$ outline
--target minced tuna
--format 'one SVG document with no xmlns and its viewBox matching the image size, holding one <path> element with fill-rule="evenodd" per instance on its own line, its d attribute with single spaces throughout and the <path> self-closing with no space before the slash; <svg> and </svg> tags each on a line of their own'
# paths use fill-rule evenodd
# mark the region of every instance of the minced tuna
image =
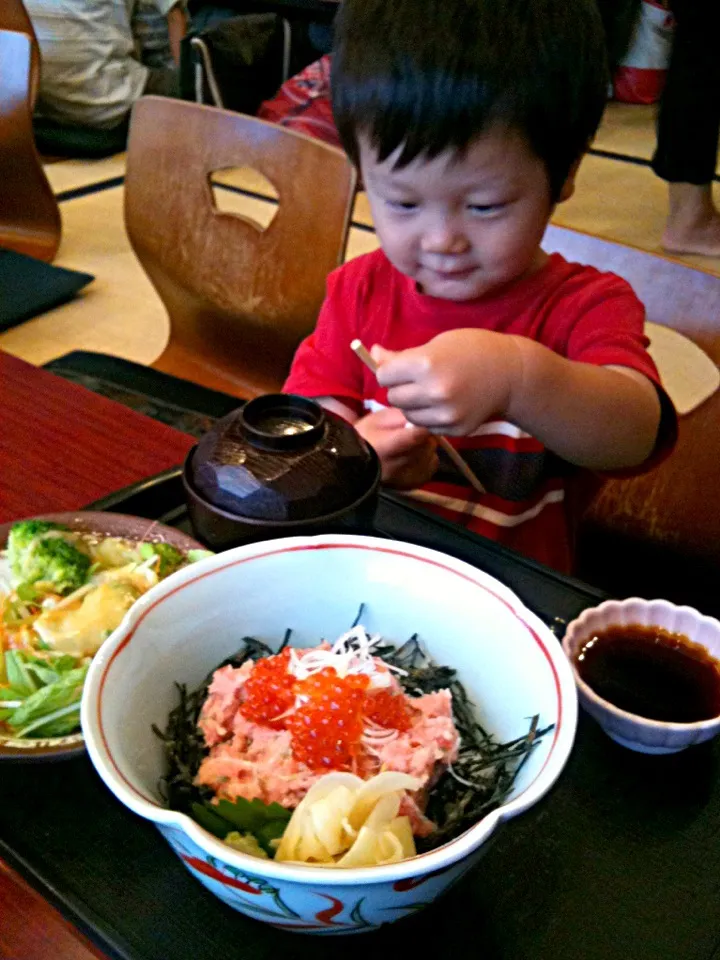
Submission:
<svg viewBox="0 0 720 960">
<path fill-rule="evenodd" d="M 239 668 L 225 666 L 215 672 L 198 723 L 210 752 L 199 768 L 195 783 L 211 788 L 218 799 L 255 799 L 294 808 L 318 779 L 331 769 L 349 769 L 366 779 L 385 769 L 406 773 L 422 781 L 422 790 L 405 800 L 402 812 L 409 815 L 415 834 L 427 835 L 434 825 L 422 815 L 426 793 L 458 753 L 459 735 L 452 718 L 451 692 L 445 690 L 410 698 L 378 657 L 346 658 L 336 668 L 326 665 L 332 652 L 326 644 L 308 651 L 292 651 L 256 662 L 248 661 Z M 332 746 L 317 753 L 317 763 L 303 761 L 314 756 L 298 749 L 299 738 Z M 272 714 L 259 723 L 257 703 Z"/>
</svg>

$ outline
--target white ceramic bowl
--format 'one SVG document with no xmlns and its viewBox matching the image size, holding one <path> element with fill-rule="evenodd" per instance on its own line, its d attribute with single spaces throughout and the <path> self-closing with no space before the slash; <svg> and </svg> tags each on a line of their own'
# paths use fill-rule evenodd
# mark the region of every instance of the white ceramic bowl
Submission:
<svg viewBox="0 0 720 960">
<path fill-rule="evenodd" d="M 710 739 L 720 732 L 720 717 L 693 723 L 675 723 L 652 720 L 622 710 L 600 697 L 582 680 L 575 666 L 575 659 L 585 642 L 595 634 L 613 626 L 628 626 L 634 624 L 659 627 L 671 632 L 683 634 L 693 641 L 704 646 L 712 656 L 720 659 L 720 621 L 702 614 L 689 606 L 676 606 L 667 601 L 631 598 L 620 601 L 607 601 L 594 608 L 586 610 L 568 626 L 563 642 L 563 648 L 573 666 L 581 704 L 611 738 L 629 749 L 648 754 L 671 754 Z"/>
<path fill-rule="evenodd" d="M 431 550 L 381 539 L 337 535 L 311 538 L 288 538 L 235 548 L 177 573 L 143 596 L 93 661 L 86 683 L 81 718 L 89 755 L 106 784 L 125 805 L 156 824 L 185 864 L 205 886 L 231 906 L 255 918 L 296 931 L 334 933 L 367 930 L 416 912 L 464 874 L 480 857 L 485 843 L 500 823 L 528 809 L 546 793 L 562 771 L 573 744 L 578 712 L 572 670 L 556 638 L 506 587 L 471 566 Z M 470 830 L 439 849 L 393 865 L 337 870 L 257 860 L 226 846 L 185 815 L 163 808 L 156 783 L 164 770 L 163 748 L 150 729 L 153 722 L 162 728 L 177 697 L 175 681 L 195 687 L 250 634 L 275 646 L 290 626 L 294 646 L 308 646 L 339 635 L 353 622 L 361 602 L 366 604 L 362 624 L 398 645 L 416 632 L 435 661 L 455 667 L 478 708 L 479 720 L 504 741 L 526 733 L 529 717 L 539 712 L 541 725 L 555 724 L 522 767 L 511 796 Z"/>
</svg>

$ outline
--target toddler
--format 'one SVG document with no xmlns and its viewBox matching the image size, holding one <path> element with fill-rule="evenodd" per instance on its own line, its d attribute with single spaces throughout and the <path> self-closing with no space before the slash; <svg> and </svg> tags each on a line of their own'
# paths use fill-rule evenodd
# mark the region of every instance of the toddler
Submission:
<svg viewBox="0 0 720 960">
<path fill-rule="evenodd" d="M 645 468 L 672 448 L 675 414 L 645 347 L 643 307 L 623 279 L 543 253 L 540 243 L 554 207 L 571 196 L 580 161 L 600 122 L 607 94 L 604 38 L 594 0 L 343 0 L 337 22 L 331 86 L 335 122 L 346 150 L 361 172 L 382 249 L 351 261 L 332 274 L 316 330 L 298 349 L 284 390 L 312 397 L 350 420 L 381 457 L 383 482 L 404 490 L 444 516 L 562 570 L 570 570 L 579 481 L 598 472 Z M 449 435 L 487 492 L 478 494 L 437 447 L 435 434 Z M 372 348 L 378 378 L 350 350 L 356 337 Z"/>
</svg>

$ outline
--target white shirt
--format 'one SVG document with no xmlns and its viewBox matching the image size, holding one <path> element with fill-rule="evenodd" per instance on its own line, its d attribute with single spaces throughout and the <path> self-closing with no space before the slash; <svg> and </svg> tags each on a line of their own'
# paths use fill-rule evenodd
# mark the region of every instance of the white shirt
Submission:
<svg viewBox="0 0 720 960">
<path fill-rule="evenodd" d="M 62 123 L 100 128 L 111 128 L 122 121 L 135 101 L 141 96 L 147 80 L 148 69 L 135 58 L 135 44 L 130 24 L 136 0 L 24 0 L 37 36 L 41 53 L 41 72 L 40 93 L 37 108 L 38 114 Z M 178 0 L 144 0 L 145 4 L 153 6 L 165 17 Z"/>
</svg>

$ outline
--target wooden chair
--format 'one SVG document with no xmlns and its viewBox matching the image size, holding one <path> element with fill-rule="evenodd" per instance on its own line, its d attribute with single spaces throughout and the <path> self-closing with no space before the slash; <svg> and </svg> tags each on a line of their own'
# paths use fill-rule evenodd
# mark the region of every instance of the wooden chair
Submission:
<svg viewBox="0 0 720 960">
<path fill-rule="evenodd" d="M 154 368 L 246 398 L 280 389 L 299 341 L 313 329 L 324 294 L 327 274 L 343 260 L 356 181 L 354 170 L 342 153 L 326 144 L 251 117 L 187 102 L 145 96 L 133 107 L 125 188 L 125 224 L 135 253 L 163 300 L 170 318 L 170 341 Z M 280 206 L 266 230 L 236 214 L 220 212 L 215 206 L 209 178 L 214 170 L 247 166 L 263 174 L 277 189 Z"/>
<path fill-rule="evenodd" d="M 646 474 L 628 479 L 609 479 L 582 524 L 579 539 L 579 574 L 614 593 L 659 596 L 697 604 L 704 610 L 720 613 L 720 510 L 713 501 L 720 488 L 720 391 L 691 412 L 680 418 L 678 444 L 669 458 Z M 567 229 L 549 226 L 543 245 L 545 249 L 625 277 L 645 304 L 649 321 L 675 329 L 699 345 L 716 364 L 720 364 L 720 278 L 660 256 Z"/>
<path fill-rule="evenodd" d="M 47 179 L 35 145 L 32 123 L 32 40 L 28 33 L 0 30 L 0 246 L 46 261 L 52 261 L 58 250 L 61 234 L 61 220 L 58 204 Z"/>
</svg>

